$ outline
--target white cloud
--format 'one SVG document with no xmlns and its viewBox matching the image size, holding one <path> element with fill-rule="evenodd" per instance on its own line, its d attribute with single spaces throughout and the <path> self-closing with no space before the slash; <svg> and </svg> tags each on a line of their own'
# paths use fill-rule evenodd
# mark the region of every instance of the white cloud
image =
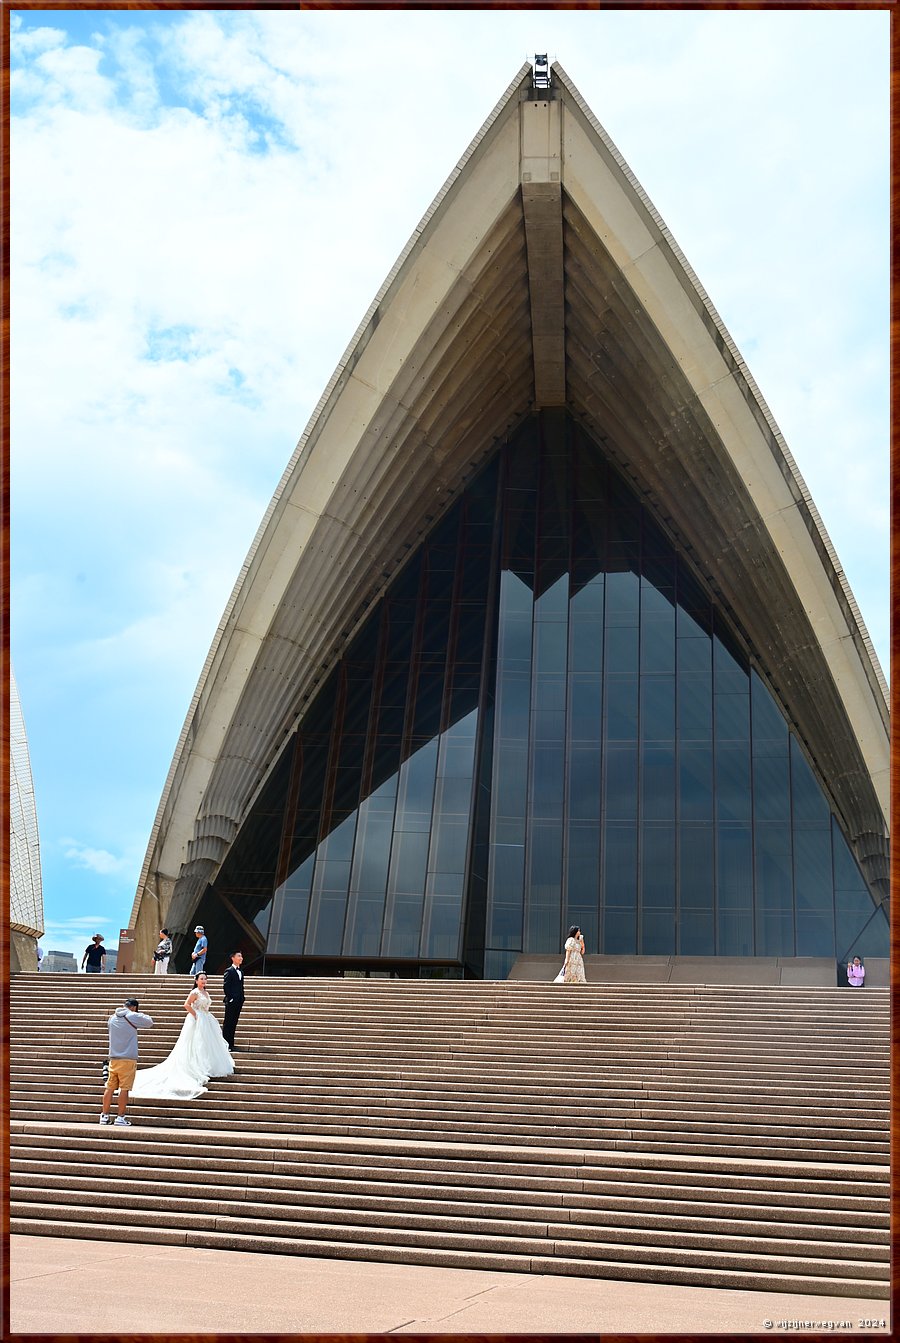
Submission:
<svg viewBox="0 0 900 1343">
<path fill-rule="evenodd" d="M 125 871 L 132 866 L 132 859 L 125 857 L 118 857 L 107 850 L 95 848 L 81 844 L 75 840 L 67 839 L 60 842 L 64 847 L 64 857 L 75 866 L 105 876 L 114 875 Z"/>
</svg>

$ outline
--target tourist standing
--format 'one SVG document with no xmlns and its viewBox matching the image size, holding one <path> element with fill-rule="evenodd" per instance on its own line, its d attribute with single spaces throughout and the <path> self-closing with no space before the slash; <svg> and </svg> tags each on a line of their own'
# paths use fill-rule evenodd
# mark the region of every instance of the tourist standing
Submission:
<svg viewBox="0 0 900 1343">
<path fill-rule="evenodd" d="M 45 953 L 45 951 L 38 941 L 36 945 L 37 957 L 37 969 L 39 973 L 41 971 Z"/>
<path fill-rule="evenodd" d="M 239 950 L 231 955 L 231 964 L 223 976 L 223 987 L 225 1002 L 223 1025 L 222 1029 L 224 1038 L 231 1052 L 235 1047 L 235 1033 L 238 1021 L 244 1002 L 244 991 L 243 974 L 241 968 L 243 957 Z"/>
<path fill-rule="evenodd" d="M 91 944 L 86 948 L 82 958 L 81 967 L 86 973 L 100 973 L 105 971 L 106 961 L 106 950 L 103 944 L 103 937 L 99 934 L 95 934 L 92 939 Z"/>
<path fill-rule="evenodd" d="M 110 1122 L 110 1109 L 114 1092 L 118 1088 L 119 1093 L 117 1118 L 113 1121 L 116 1126 L 130 1126 L 130 1121 L 125 1116 L 129 1093 L 134 1083 L 138 1056 L 138 1041 L 137 1032 L 141 1029 L 152 1027 L 154 1023 L 151 1017 L 138 1011 L 139 1003 L 136 998 L 126 998 L 123 1007 L 119 1007 L 108 1020 L 109 1048 L 109 1068 L 102 1103 L 102 1109 L 99 1123 L 107 1126 Z"/>
<path fill-rule="evenodd" d="M 853 987 L 864 987 L 866 970 L 858 956 L 853 958 L 852 962 L 847 964 L 847 972 L 848 984 Z"/>
<path fill-rule="evenodd" d="M 167 928 L 161 928 L 160 933 L 160 940 L 156 950 L 153 954 L 154 970 L 155 975 L 166 975 L 172 951 L 171 937 Z"/>
<path fill-rule="evenodd" d="M 565 946 L 565 961 L 562 973 L 562 983 L 585 983 L 586 979 L 583 959 L 585 947 L 583 935 L 579 927 L 574 925 L 569 928 Z"/>
<path fill-rule="evenodd" d="M 208 948 L 208 940 L 205 934 L 203 926 L 199 925 L 194 928 L 197 939 L 194 949 L 191 954 L 192 966 L 192 971 L 196 975 L 204 972 Z"/>
</svg>

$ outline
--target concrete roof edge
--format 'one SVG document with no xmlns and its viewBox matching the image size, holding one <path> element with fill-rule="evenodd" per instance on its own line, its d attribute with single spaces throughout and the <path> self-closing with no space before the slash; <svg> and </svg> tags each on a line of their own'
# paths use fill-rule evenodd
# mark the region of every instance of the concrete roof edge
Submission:
<svg viewBox="0 0 900 1343">
<path fill-rule="evenodd" d="M 666 224 L 605 129 L 596 117 L 562 66 L 555 61 L 551 68 L 553 74 L 613 158 L 622 174 L 653 221 L 693 288 L 709 319 L 718 331 L 768 427 L 803 500 L 810 522 L 830 563 L 834 579 L 844 597 L 860 643 L 867 653 L 869 662 L 866 672 L 880 692 L 882 716 L 889 722 L 889 687 L 862 615 L 836 551 L 804 479 L 776 421 L 743 357 L 699 279 Z"/>
</svg>

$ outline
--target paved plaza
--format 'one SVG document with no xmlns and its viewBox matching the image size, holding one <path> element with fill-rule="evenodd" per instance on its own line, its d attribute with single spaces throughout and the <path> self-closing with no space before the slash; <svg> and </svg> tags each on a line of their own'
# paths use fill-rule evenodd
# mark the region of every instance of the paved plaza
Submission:
<svg viewBox="0 0 900 1343">
<path fill-rule="evenodd" d="M 18 1334 L 246 1333 L 577 1334 L 761 1334 L 810 1332 L 812 1323 L 840 1333 L 887 1333 L 888 1305 L 883 1301 L 619 1282 L 575 1277 L 483 1271 L 139 1244 L 14 1235 L 10 1242 L 11 1332 Z M 115 1212 L 98 1199 L 98 1215 L 114 1219 Z M 861 1327 L 865 1321 L 885 1321 L 881 1326 Z"/>
</svg>

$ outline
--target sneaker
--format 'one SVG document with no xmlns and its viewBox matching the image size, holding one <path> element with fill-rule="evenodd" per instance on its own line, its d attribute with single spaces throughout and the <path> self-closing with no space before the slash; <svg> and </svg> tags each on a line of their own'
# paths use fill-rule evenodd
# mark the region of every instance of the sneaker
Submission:
<svg viewBox="0 0 900 1343">
<path fill-rule="evenodd" d="M 99 1120 L 99 1125 L 109 1125 L 112 1121 L 110 1114 L 105 1114 L 101 1113 Z"/>
<path fill-rule="evenodd" d="M 121 1116 L 117 1116 L 114 1122 L 114 1126 L 131 1126 L 131 1121 L 125 1117 L 120 1115 Z"/>
</svg>

